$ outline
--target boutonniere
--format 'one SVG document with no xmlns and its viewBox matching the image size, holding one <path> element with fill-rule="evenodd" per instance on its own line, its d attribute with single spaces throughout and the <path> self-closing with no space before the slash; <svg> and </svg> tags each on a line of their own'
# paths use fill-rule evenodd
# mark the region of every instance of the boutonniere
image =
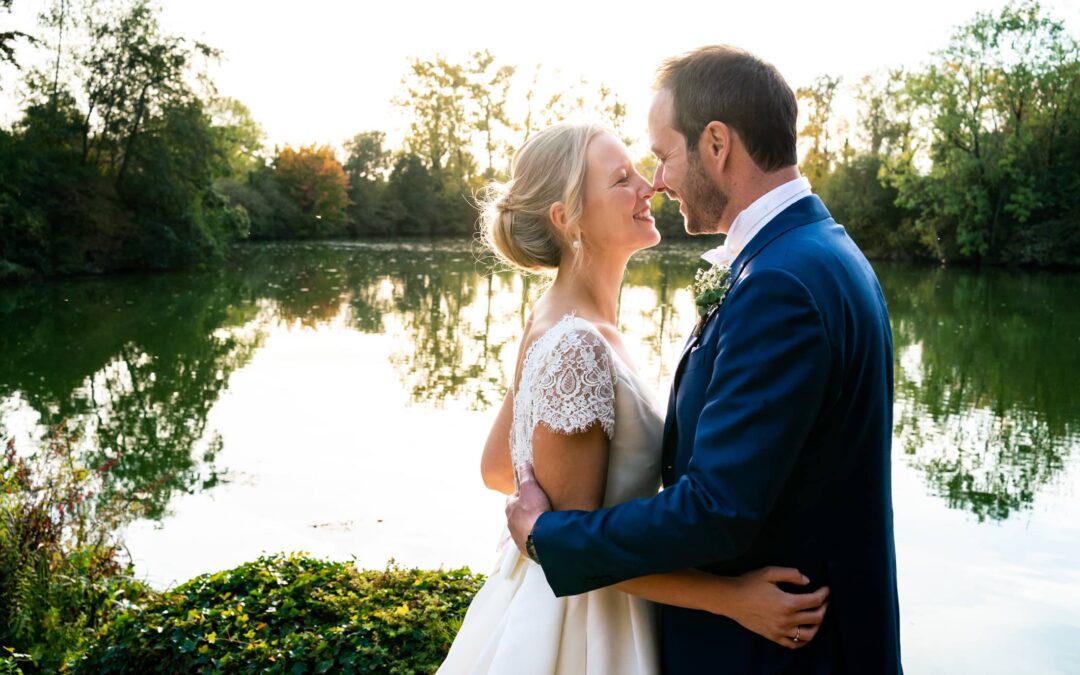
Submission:
<svg viewBox="0 0 1080 675">
<path fill-rule="evenodd" d="M 706 269 L 698 269 L 691 287 L 699 313 L 699 319 L 692 333 L 693 337 L 699 337 L 706 321 L 711 312 L 721 305 L 725 297 L 731 282 L 731 268 L 727 265 L 713 265 Z"/>
</svg>

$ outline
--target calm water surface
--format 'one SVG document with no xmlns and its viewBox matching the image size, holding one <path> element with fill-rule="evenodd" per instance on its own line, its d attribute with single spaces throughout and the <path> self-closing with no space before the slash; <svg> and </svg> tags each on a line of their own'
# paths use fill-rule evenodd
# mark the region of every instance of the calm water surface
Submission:
<svg viewBox="0 0 1080 675">
<path fill-rule="evenodd" d="M 62 282 L 0 291 L 0 426 L 25 451 L 32 451 L 48 427 L 65 417 L 82 430 L 84 450 L 95 459 L 117 458 L 113 486 L 144 503 L 151 517 L 128 528 L 127 542 L 140 572 L 159 587 L 255 558 L 263 551 L 302 550 L 379 568 L 392 558 L 405 565 L 490 567 L 504 498 L 484 489 L 477 473 L 480 448 L 508 380 L 526 311 L 543 284 L 512 273 L 489 274 L 464 244 L 426 243 L 265 245 L 242 248 L 227 269 L 202 273 Z M 1080 673 L 1080 358 L 1080 274 L 956 270 L 877 264 L 893 320 L 897 368 L 894 488 L 905 666 L 912 673 Z M 638 368 L 665 398 L 672 368 L 694 317 L 689 285 L 699 245 L 666 245 L 633 261 L 622 292 L 619 320 Z"/>
</svg>

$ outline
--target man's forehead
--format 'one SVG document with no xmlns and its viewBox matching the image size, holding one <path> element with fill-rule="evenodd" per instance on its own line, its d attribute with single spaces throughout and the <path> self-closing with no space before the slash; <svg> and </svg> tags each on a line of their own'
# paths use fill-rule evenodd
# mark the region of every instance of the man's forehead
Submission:
<svg viewBox="0 0 1080 675">
<path fill-rule="evenodd" d="M 669 89 L 661 89 L 654 94 L 649 113 L 649 119 L 650 123 L 655 122 L 669 127 L 674 114 L 673 97 Z"/>
<path fill-rule="evenodd" d="M 667 148 L 661 146 L 669 145 L 674 133 L 673 122 L 674 117 L 673 102 L 670 92 L 666 90 L 660 90 L 654 96 L 648 118 L 648 122 L 651 150 L 656 154 L 662 154 Z"/>
</svg>

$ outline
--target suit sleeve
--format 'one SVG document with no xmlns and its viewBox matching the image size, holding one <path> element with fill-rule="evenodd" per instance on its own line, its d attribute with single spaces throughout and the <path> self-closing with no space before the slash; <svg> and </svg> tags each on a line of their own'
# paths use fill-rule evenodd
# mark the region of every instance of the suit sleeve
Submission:
<svg viewBox="0 0 1080 675">
<path fill-rule="evenodd" d="M 787 271 L 769 269 L 748 275 L 732 289 L 719 316 L 717 356 L 694 441 L 694 453 L 685 476 L 656 496 L 594 511 L 566 511 L 543 513 L 533 529 L 533 540 L 549 585 L 558 596 L 577 594 L 644 575 L 685 569 L 731 558 L 745 552 L 780 495 L 821 408 L 830 368 L 830 346 L 818 307 L 806 287 Z"/>
</svg>

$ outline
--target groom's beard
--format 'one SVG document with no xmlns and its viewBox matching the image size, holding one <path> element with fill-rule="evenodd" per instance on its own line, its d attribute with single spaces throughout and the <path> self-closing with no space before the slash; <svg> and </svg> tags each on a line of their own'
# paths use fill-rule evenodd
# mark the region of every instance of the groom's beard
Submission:
<svg viewBox="0 0 1080 675">
<path fill-rule="evenodd" d="M 682 201 L 686 211 L 685 220 L 685 230 L 691 235 L 716 233 L 718 224 L 729 201 L 728 195 L 712 182 L 704 171 L 695 152 L 690 151 L 688 161 L 688 174 L 681 193 Z"/>
</svg>

